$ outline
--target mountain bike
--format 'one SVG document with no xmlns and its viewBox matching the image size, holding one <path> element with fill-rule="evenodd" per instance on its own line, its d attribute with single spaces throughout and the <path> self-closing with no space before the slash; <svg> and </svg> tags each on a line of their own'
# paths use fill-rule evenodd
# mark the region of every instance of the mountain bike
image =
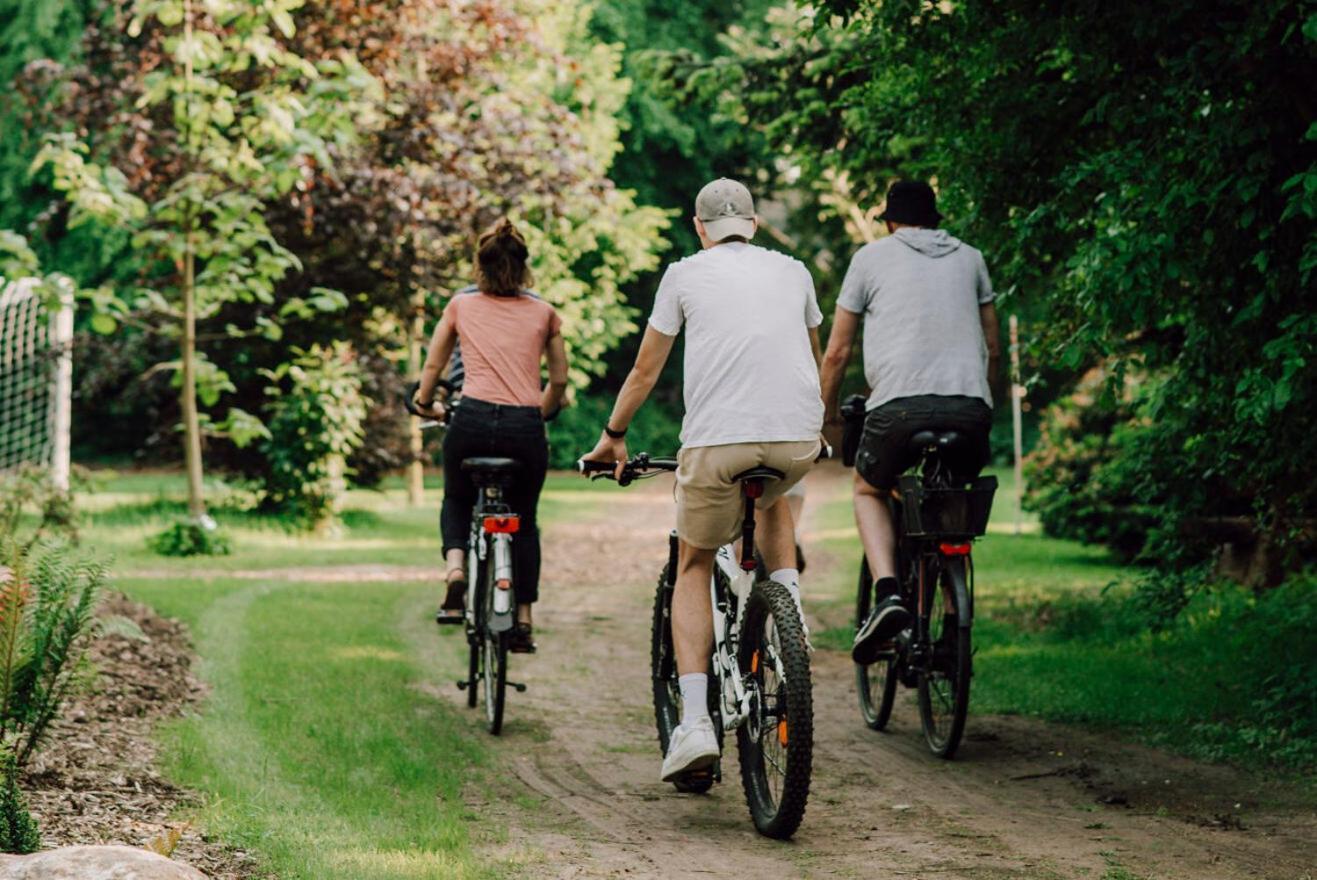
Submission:
<svg viewBox="0 0 1317 880">
<path fill-rule="evenodd" d="M 742 486 L 745 514 L 739 551 L 730 544 L 718 549 L 710 589 L 714 620 L 714 648 L 709 671 L 709 710 L 720 746 L 725 732 L 736 731 L 742 784 L 756 830 L 770 838 L 785 839 L 793 835 L 803 818 L 810 787 L 813 744 L 812 689 L 809 656 L 798 608 L 788 589 L 775 581 L 755 577 L 755 500 L 763 495 L 766 482 L 784 478 L 782 471 L 758 466 L 733 477 Z M 651 675 L 660 752 L 666 755 L 671 735 L 681 718 L 681 698 L 671 630 L 671 605 L 677 573 L 678 539 L 674 529 L 668 537 L 668 561 L 658 579 L 652 620 Z M 622 485 L 678 469 L 676 459 L 652 458 L 643 453 L 626 462 L 618 478 L 613 463 L 578 461 L 578 470 L 596 478 L 615 478 Z M 689 772 L 673 782 L 679 792 L 704 793 L 721 779 L 721 761 L 709 768 Z"/>
<path fill-rule="evenodd" d="M 520 518 L 504 501 L 504 492 L 516 478 L 519 464 L 515 459 L 498 457 L 472 457 L 462 461 L 462 469 L 470 475 L 479 492 L 472 515 L 466 555 L 467 573 L 464 625 L 468 646 L 468 670 L 466 678 L 456 682 L 458 688 L 466 691 L 468 707 L 475 707 L 479 694 L 483 693 L 487 730 L 497 736 L 502 730 L 507 686 L 524 693 L 525 685 L 507 680 L 508 643 L 515 616 L 515 601 L 513 591 L 513 542 L 520 526 Z M 458 390 L 444 379 L 439 383 L 453 395 L 446 407 L 448 414 L 461 403 L 454 398 Z M 405 395 L 405 406 L 412 415 L 419 415 L 412 402 L 414 384 Z M 422 429 L 446 427 L 446 422 L 432 420 L 422 423 Z"/>
<path fill-rule="evenodd" d="M 917 692 L 922 733 L 932 753 L 951 760 L 960 744 L 967 718 L 972 674 L 972 632 L 974 597 L 973 539 L 984 534 L 998 482 L 995 476 L 958 480 L 948 462 L 956 460 L 966 438 L 957 432 L 937 429 L 917 432 L 910 440 L 910 450 L 917 463 L 913 472 L 902 475 L 888 504 L 897 532 L 897 570 L 903 604 L 914 612 L 914 625 L 896 638 L 871 665 L 855 664 L 860 713 L 869 728 L 882 731 L 890 719 L 898 683 Z M 867 619 L 874 601 L 873 582 L 867 558 L 861 557 L 855 614 L 857 629 Z M 865 418 L 863 397 L 850 398 L 842 408 L 848 436 L 856 438 Z M 848 465 L 856 443 L 847 442 Z"/>
</svg>

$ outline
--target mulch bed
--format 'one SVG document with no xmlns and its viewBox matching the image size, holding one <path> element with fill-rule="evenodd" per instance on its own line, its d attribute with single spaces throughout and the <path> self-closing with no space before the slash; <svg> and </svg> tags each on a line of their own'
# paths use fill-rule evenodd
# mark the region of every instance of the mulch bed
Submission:
<svg viewBox="0 0 1317 880">
<path fill-rule="evenodd" d="M 157 748 L 152 732 L 158 723 L 185 713 L 205 696 L 205 686 L 192 674 L 193 656 L 186 627 L 116 593 L 107 599 L 101 614 L 128 618 L 139 626 L 146 640 L 110 632 L 97 640 L 89 653 L 96 672 L 89 688 L 72 699 L 46 742 L 27 766 L 21 784 L 47 847 L 77 844 L 120 844 L 142 847 L 181 833 L 171 857 L 193 865 L 215 880 L 244 880 L 263 876 L 251 854 L 207 839 L 183 817 L 197 809 L 199 797 L 166 781 L 156 770 Z"/>
</svg>

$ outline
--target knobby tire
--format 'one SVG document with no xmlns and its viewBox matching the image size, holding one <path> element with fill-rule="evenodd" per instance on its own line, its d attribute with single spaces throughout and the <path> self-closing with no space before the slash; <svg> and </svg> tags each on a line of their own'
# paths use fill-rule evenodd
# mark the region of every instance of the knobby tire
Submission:
<svg viewBox="0 0 1317 880">
<path fill-rule="evenodd" d="M 779 714 L 770 727 L 756 718 L 748 719 L 737 731 L 742 783 L 754 823 L 760 833 L 774 839 L 787 839 L 796 832 L 804 816 L 811 779 L 813 735 L 812 692 L 808 651 L 795 603 L 786 587 L 768 579 L 755 585 L 747 601 L 741 631 L 739 664 L 742 674 L 749 673 L 760 692 L 756 697 L 754 711 L 761 714 L 766 696 L 779 706 Z M 781 737 L 779 723 L 785 714 L 787 742 L 784 747 L 781 791 L 775 797 L 770 789 L 765 752 L 761 742 L 764 736 Z M 773 673 L 778 680 L 774 694 L 763 694 L 765 671 L 772 663 L 766 647 L 770 644 L 769 619 L 776 628 L 779 669 Z M 751 673 L 752 665 L 757 663 L 759 671 Z M 758 741 L 755 735 L 755 727 L 761 729 Z"/>
</svg>

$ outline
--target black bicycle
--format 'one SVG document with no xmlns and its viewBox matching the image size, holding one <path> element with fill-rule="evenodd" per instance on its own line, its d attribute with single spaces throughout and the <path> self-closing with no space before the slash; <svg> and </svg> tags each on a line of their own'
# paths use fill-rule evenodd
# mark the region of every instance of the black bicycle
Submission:
<svg viewBox="0 0 1317 880">
<path fill-rule="evenodd" d="M 810 787 L 813 737 L 812 688 L 808 650 L 797 606 L 786 586 L 756 575 L 755 534 L 755 499 L 762 497 L 766 481 L 784 478 L 782 471 L 758 466 L 733 477 L 742 487 L 745 509 L 739 553 L 731 543 L 719 549 L 710 584 L 715 643 L 709 670 L 709 710 L 720 746 L 725 731 L 736 730 L 743 789 L 757 831 L 771 838 L 786 839 L 793 835 L 803 818 Z M 666 755 L 671 736 L 681 717 L 681 698 L 671 630 L 671 606 L 677 571 L 678 540 L 675 531 L 669 534 L 668 561 L 658 579 L 652 622 L 651 673 L 660 752 Z M 652 458 L 643 453 L 627 461 L 617 482 L 622 485 L 677 469 L 677 460 Z M 689 772 L 673 782 L 680 792 L 704 793 L 722 776 L 719 761 L 709 768 Z M 615 478 L 615 464 L 581 461 L 577 469 L 596 478 Z"/>
<path fill-rule="evenodd" d="M 952 759 L 961 741 L 968 711 L 972 673 L 972 630 L 974 603 L 973 539 L 984 534 L 998 480 L 993 476 L 958 481 L 948 462 L 957 460 L 967 438 L 955 431 L 929 430 L 917 432 L 910 440 L 910 450 L 917 462 L 914 472 L 901 476 L 889 505 L 897 530 L 897 570 L 903 604 L 914 612 L 914 625 L 896 638 L 871 664 L 855 666 L 860 711 L 867 726 L 882 731 L 890 719 L 898 683 L 917 690 L 921 727 L 930 750 L 941 758 Z M 851 463 L 865 415 L 863 396 L 851 397 L 841 409 L 847 425 L 847 463 Z M 856 605 L 856 627 L 867 621 L 874 599 L 873 581 L 867 559 L 861 558 Z"/>
<path fill-rule="evenodd" d="M 466 691 L 468 707 L 476 706 L 479 693 L 483 693 L 487 728 L 491 734 L 498 735 L 502 730 L 507 686 L 524 693 L 526 685 L 508 681 L 507 672 L 510 634 L 515 622 L 515 600 L 513 590 L 513 542 L 520 526 L 520 518 L 505 502 L 504 493 L 517 477 L 520 466 L 515 459 L 498 457 L 472 457 L 462 461 L 462 470 L 470 474 L 479 494 L 473 510 L 467 547 L 467 592 L 465 602 L 464 623 L 469 652 L 467 677 L 455 684 Z M 404 398 L 407 411 L 419 417 L 412 400 L 416 385 L 408 387 Z M 445 423 L 436 420 L 424 423 L 423 427 L 444 427 Z M 440 382 L 454 396 L 457 391 L 445 379 Z M 450 398 L 448 411 L 458 404 Z"/>
</svg>

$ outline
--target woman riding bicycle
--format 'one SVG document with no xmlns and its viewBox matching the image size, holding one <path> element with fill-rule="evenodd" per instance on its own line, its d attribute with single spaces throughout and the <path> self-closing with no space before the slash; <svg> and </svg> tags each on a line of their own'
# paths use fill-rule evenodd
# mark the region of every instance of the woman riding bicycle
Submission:
<svg viewBox="0 0 1317 880">
<path fill-rule="evenodd" d="M 531 606 L 537 600 L 541 558 L 536 512 L 547 469 L 548 451 L 543 418 L 557 409 L 567 386 L 568 365 L 558 316 L 552 306 L 531 294 L 526 241 L 506 217 L 479 237 L 475 262 L 475 291 L 456 294 L 448 304 L 434 332 L 413 403 L 422 414 L 443 420 L 445 407 L 434 399 L 435 389 L 456 342 L 460 339 L 465 371 L 462 401 L 453 411 L 443 445 L 444 493 L 441 514 L 441 529 L 447 569 L 447 595 L 436 618 L 440 622 L 462 622 L 466 587 L 465 550 L 477 489 L 461 465 L 466 458 L 490 456 L 514 458 L 519 464 L 517 477 L 504 498 L 521 519 L 514 546 L 514 588 L 519 610 L 509 649 L 519 653 L 534 653 Z M 547 361 L 549 383 L 541 386 L 541 365 Z"/>
</svg>

